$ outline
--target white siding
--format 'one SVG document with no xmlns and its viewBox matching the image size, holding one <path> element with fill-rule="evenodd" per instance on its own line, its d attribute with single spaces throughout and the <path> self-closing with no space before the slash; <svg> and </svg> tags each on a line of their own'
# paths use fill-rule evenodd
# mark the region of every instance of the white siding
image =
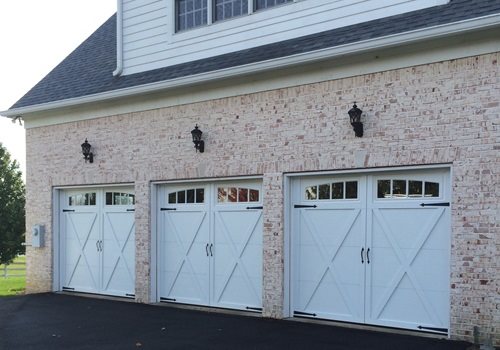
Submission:
<svg viewBox="0 0 500 350">
<path fill-rule="evenodd" d="M 131 74 L 168 66 L 227 53 L 302 36 L 341 27 L 433 6 L 445 4 L 449 0 L 301 0 L 228 20 L 215 23 L 175 34 L 174 7 L 174 0 L 123 0 L 123 58 L 124 74 Z"/>
</svg>

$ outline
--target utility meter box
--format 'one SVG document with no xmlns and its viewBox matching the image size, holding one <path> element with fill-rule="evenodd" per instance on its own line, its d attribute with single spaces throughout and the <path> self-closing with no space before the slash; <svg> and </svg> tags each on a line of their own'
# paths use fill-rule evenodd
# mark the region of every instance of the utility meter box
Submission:
<svg viewBox="0 0 500 350">
<path fill-rule="evenodd" d="M 32 247 L 34 247 L 39 248 L 44 246 L 44 237 L 45 229 L 43 225 L 34 225 L 32 229 Z"/>
</svg>

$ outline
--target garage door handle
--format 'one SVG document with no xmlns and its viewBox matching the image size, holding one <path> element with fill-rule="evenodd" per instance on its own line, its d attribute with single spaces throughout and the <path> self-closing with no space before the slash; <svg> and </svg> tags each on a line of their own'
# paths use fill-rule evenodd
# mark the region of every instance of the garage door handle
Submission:
<svg viewBox="0 0 500 350">
<path fill-rule="evenodd" d="M 364 262 L 363 254 L 364 252 L 364 248 L 362 248 L 361 251 L 361 259 L 362 265 Z"/>
<path fill-rule="evenodd" d="M 368 248 L 367 251 L 367 263 L 370 264 L 370 257 L 369 256 L 370 248 Z"/>
<path fill-rule="evenodd" d="M 209 245 L 207 242 L 205 249 L 206 247 L 206 255 L 209 256 L 209 254 L 208 249 Z"/>
<path fill-rule="evenodd" d="M 213 256 L 213 250 L 212 252 L 213 244 L 210 244 L 210 256 Z"/>
<path fill-rule="evenodd" d="M 96 244 L 97 252 L 99 252 L 99 241 L 96 241 Z"/>
</svg>

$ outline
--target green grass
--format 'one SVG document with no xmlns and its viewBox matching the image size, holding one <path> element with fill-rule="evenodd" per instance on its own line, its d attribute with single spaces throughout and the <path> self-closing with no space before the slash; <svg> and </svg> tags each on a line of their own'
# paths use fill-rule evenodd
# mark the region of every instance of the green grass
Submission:
<svg viewBox="0 0 500 350">
<path fill-rule="evenodd" d="M 11 277 L 3 278 L 3 271 L 4 265 L 0 265 L 0 297 L 24 294 L 26 282 L 25 276 L 19 277 Z M 27 257 L 23 256 L 18 256 L 14 262 L 21 262 L 25 263 Z M 9 273 L 19 275 L 17 274 L 24 275 L 26 270 L 21 271 L 16 270 Z M 25 268 L 25 265 L 10 265 L 10 267 L 15 268 Z"/>
</svg>

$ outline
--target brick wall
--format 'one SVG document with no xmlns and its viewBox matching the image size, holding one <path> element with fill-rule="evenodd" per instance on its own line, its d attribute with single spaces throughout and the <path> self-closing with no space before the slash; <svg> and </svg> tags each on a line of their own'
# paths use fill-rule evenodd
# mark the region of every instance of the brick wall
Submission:
<svg viewBox="0 0 500 350">
<path fill-rule="evenodd" d="M 263 301 L 265 316 L 280 317 L 282 313 L 284 284 L 283 172 L 351 169 L 363 164 L 365 168 L 446 163 L 452 164 L 451 334 L 453 338 L 472 341 L 473 326 L 478 326 L 484 335 L 494 335 L 496 344 L 500 346 L 500 275 L 498 263 L 500 259 L 499 209 L 500 139 L 500 84 L 499 53 L 474 57 L 229 98 L 27 130 L 27 227 L 39 222 L 47 226 L 47 246 L 42 249 L 28 249 L 28 292 L 51 290 L 52 252 L 51 240 L 52 186 L 132 182 L 136 183 L 136 257 L 137 301 L 149 302 L 151 239 L 149 197 L 150 181 L 206 177 L 211 178 L 257 174 L 263 175 L 265 192 Z M 363 138 L 355 138 L 346 114 L 354 100 L 364 112 L 365 134 Z M 204 154 L 194 152 L 190 131 L 197 122 L 204 133 L 206 149 Z M 95 160 L 93 164 L 84 164 L 79 146 L 87 136 L 94 148 Z"/>
</svg>

